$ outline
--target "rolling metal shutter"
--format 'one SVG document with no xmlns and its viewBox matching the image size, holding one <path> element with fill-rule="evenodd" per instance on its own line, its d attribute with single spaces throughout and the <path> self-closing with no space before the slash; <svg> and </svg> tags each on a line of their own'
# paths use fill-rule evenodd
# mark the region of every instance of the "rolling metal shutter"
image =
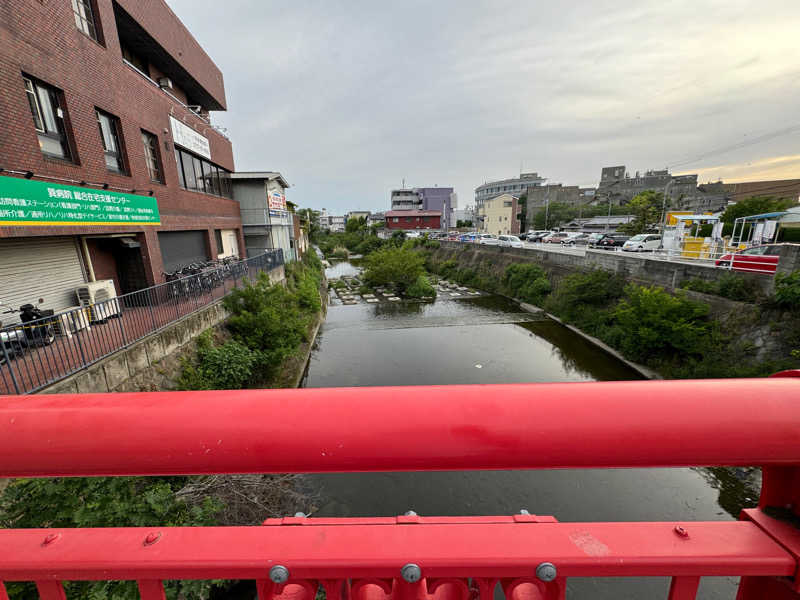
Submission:
<svg viewBox="0 0 800 600">
<path fill-rule="evenodd" d="M 193 263 L 204 262 L 208 260 L 204 231 L 178 231 L 174 232 L 158 232 L 158 238 L 165 272 L 171 272 Z"/>
<path fill-rule="evenodd" d="M 45 299 L 40 308 L 58 310 L 78 305 L 75 288 L 86 282 L 77 244 L 77 238 L 69 237 L 48 238 L 5 239 L 0 241 L 0 299 L 4 304 L 16 309 L 25 303 L 37 304 L 39 298 Z M 0 319 L 6 324 L 20 321 L 18 313 L 0 314 Z"/>
</svg>

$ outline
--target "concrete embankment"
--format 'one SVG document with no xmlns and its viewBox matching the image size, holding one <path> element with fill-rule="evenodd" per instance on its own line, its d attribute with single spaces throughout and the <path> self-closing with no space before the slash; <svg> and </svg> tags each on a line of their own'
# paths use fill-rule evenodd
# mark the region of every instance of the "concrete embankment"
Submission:
<svg viewBox="0 0 800 600">
<path fill-rule="evenodd" d="M 436 251 L 441 260 L 454 259 L 464 266 L 490 263 L 500 275 L 510 263 L 527 263 L 538 264 L 558 279 L 573 272 L 600 269 L 617 274 L 632 282 L 644 285 L 656 285 L 675 290 L 684 280 L 697 279 L 714 282 L 729 271 L 698 263 L 660 260 L 644 256 L 601 250 L 586 250 L 586 255 L 548 251 L 543 249 L 523 248 L 519 249 L 441 241 L 441 247 Z M 751 280 L 765 296 L 771 294 L 774 277 L 766 274 L 737 272 L 741 277 Z"/>
</svg>

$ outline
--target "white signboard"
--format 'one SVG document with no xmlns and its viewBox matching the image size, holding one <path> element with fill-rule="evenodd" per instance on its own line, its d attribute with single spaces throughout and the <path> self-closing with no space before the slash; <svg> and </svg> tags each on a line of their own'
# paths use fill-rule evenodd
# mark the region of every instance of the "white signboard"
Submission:
<svg viewBox="0 0 800 600">
<path fill-rule="evenodd" d="M 211 159 L 210 146 L 208 139 L 180 121 L 171 116 L 169 116 L 174 143 L 198 155 L 210 160 Z"/>
</svg>

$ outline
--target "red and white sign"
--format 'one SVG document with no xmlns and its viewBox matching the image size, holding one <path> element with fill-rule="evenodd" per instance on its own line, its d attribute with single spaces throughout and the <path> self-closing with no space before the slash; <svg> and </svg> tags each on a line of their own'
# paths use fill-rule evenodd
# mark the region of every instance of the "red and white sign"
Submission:
<svg viewBox="0 0 800 600">
<path fill-rule="evenodd" d="M 286 202 L 285 195 L 279 192 L 274 191 L 270 194 L 268 199 L 269 205 L 269 210 L 286 210 Z"/>
</svg>

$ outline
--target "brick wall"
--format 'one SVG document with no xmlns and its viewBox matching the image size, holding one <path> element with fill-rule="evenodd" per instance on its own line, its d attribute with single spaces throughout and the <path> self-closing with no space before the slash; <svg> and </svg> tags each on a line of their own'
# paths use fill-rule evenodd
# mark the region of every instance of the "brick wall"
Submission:
<svg viewBox="0 0 800 600">
<path fill-rule="evenodd" d="M 76 29 L 70 1 L 9 0 L 0 4 L 0 167 L 54 177 L 105 183 L 128 190 L 153 191 L 158 201 L 163 230 L 208 230 L 213 240 L 213 229 L 242 229 L 238 203 L 233 200 L 179 189 L 168 117 L 170 113 L 209 139 L 211 150 L 211 161 L 231 171 L 234 167 L 231 143 L 206 123 L 123 63 L 111 0 L 98 0 L 98 16 L 102 25 L 104 45 L 98 43 Z M 78 163 L 72 164 L 45 158 L 40 150 L 22 80 L 23 72 L 63 90 Z M 159 24 L 153 36 L 184 56 L 173 56 L 194 73 L 203 67 L 217 69 L 162 0 L 149 0 L 145 2 L 123 2 L 124 8 L 150 25 Z M 160 281 L 163 264 L 153 227 L 135 226 L 113 227 L 1 227 L 0 237 L 19 237 L 134 232 L 143 240 L 142 253 L 149 279 Z M 111 173 L 106 169 L 95 113 L 96 106 L 120 119 L 130 176 Z M 147 172 L 140 132 L 142 128 L 158 137 L 165 184 L 151 183 Z M 215 84 L 213 72 L 208 83 L 212 95 L 224 94 L 221 78 Z"/>
</svg>

